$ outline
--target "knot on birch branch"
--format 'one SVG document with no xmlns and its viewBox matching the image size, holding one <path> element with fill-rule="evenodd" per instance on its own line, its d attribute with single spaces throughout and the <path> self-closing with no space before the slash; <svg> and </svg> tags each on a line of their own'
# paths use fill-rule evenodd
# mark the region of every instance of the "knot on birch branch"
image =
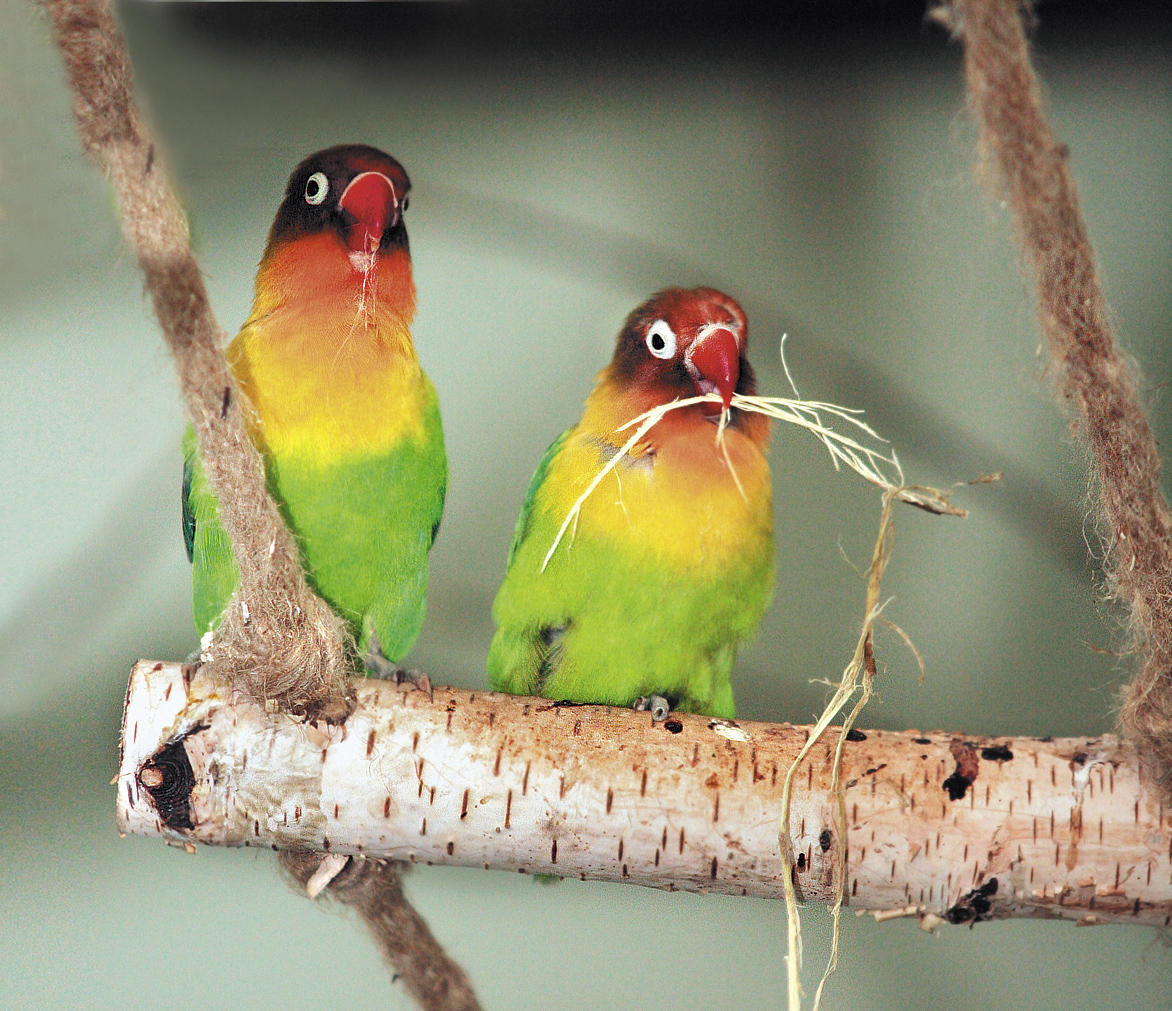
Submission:
<svg viewBox="0 0 1172 1011">
<path fill-rule="evenodd" d="M 285 708 L 334 721 L 345 719 L 354 705 L 346 674 L 355 666 L 356 652 L 348 627 L 309 587 L 301 567 L 299 550 L 267 490 L 264 465 L 248 434 L 248 407 L 235 383 L 222 350 L 224 335 L 212 313 L 199 267 L 191 250 L 187 221 L 136 106 L 131 66 L 108 0 L 44 0 L 69 77 L 79 132 L 86 151 L 105 173 L 117 196 L 123 232 L 138 257 L 158 321 L 175 359 L 184 405 L 197 434 L 204 471 L 219 500 L 219 519 L 231 541 L 242 580 L 216 632 L 210 661 L 219 679 L 263 700 L 275 699 Z"/>
<path fill-rule="evenodd" d="M 1014 0 L 954 0 L 950 7 L 936 9 L 932 15 L 964 40 L 969 99 L 980 128 L 980 158 L 1013 210 L 1023 264 L 1032 272 L 1037 288 L 1039 321 L 1049 349 L 1057 395 L 1067 404 L 1072 430 L 1089 445 L 1107 593 L 1125 609 L 1129 648 L 1143 656 L 1141 668 L 1122 690 L 1120 716 L 1125 731 L 1137 744 L 1146 770 L 1172 795 L 1168 774 L 1172 767 L 1172 517 L 1161 487 L 1161 462 L 1140 394 L 1138 370 L 1117 345 L 1100 285 L 1066 145 L 1059 142 L 1047 120 L 1031 63 L 1023 20 L 1033 14 Z"/>
</svg>

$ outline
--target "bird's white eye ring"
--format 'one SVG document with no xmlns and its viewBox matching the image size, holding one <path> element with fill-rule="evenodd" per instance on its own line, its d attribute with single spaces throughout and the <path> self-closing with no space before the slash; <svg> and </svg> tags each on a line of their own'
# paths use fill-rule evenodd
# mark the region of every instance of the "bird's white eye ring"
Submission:
<svg viewBox="0 0 1172 1011">
<path fill-rule="evenodd" d="M 319 171 L 312 174 L 307 180 L 304 197 L 306 202 L 311 205 L 320 205 L 325 199 L 329 190 L 329 182 L 325 173 Z"/>
<path fill-rule="evenodd" d="M 675 356 L 677 348 L 677 336 L 665 320 L 659 319 L 650 326 L 646 334 L 645 342 L 652 355 L 660 359 L 669 359 Z"/>
</svg>

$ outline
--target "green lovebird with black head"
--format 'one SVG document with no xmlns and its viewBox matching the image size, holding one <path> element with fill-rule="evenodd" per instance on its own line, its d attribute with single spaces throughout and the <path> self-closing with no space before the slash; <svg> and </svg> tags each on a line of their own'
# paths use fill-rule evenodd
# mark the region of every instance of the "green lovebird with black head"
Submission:
<svg viewBox="0 0 1172 1011">
<path fill-rule="evenodd" d="M 429 551 L 440 523 L 447 481 L 447 465 L 436 390 L 419 365 L 411 334 L 416 295 L 404 218 L 411 184 L 402 166 L 382 151 L 365 145 L 344 145 L 317 152 L 294 168 L 260 260 L 251 314 L 226 351 L 232 374 L 252 408 L 250 434 L 265 462 L 269 489 L 298 542 L 310 585 L 350 624 L 362 652 L 396 661 L 411 649 L 424 621 Z M 240 579 L 228 537 L 219 522 L 217 500 L 201 469 L 194 432 L 189 428 L 184 440 L 183 533 L 193 569 L 193 608 L 196 627 L 204 635 L 216 625 Z"/>
</svg>

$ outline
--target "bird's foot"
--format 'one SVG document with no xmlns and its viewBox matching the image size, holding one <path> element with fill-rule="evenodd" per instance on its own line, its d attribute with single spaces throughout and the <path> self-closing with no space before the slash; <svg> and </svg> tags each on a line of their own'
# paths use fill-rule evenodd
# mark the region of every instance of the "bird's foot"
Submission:
<svg viewBox="0 0 1172 1011">
<path fill-rule="evenodd" d="M 427 693 L 429 700 L 433 700 L 433 689 L 428 674 L 418 669 L 404 669 L 383 655 L 377 635 L 372 634 L 370 638 L 370 652 L 365 659 L 365 668 L 369 676 L 377 679 L 391 682 L 397 686 L 401 685 L 405 682 L 410 684 L 416 689 Z"/>
<path fill-rule="evenodd" d="M 656 695 L 642 696 L 635 700 L 633 707 L 636 711 L 647 711 L 651 713 L 653 721 L 657 723 L 665 720 L 672 709 L 666 698 Z"/>
</svg>

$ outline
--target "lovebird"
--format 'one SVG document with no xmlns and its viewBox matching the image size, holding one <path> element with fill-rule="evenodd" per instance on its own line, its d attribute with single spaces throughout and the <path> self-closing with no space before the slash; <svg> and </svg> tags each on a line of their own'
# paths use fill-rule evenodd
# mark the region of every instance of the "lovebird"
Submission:
<svg viewBox="0 0 1172 1011">
<path fill-rule="evenodd" d="M 258 267 L 252 313 L 226 351 L 230 369 L 253 411 L 250 433 L 266 464 L 268 487 L 299 544 L 309 583 L 347 622 L 376 673 L 411 650 L 424 621 L 429 551 L 440 523 L 447 481 L 447 465 L 436 389 L 420 367 L 411 336 L 416 297 L 405 220 L 410 182 L 403 166 L 382 151 L 365 145 L 342 145 L 310 155 L 293 170 Z M 217 500 L 201 469 L 194 430 L 187 428 L 182 493 L 183 533 L 193 575 L 193 614 L 201 636 L 215 626 L 240 579 L 230 542 L 219 522 Z"/>
<path fill-rule="evenodd" d="M 754 394 L 755 376 L 746 356 L 747 320 L 737 301 L 715 289 L 662 290 L 632 312 L 621 329 L 612 362 L 600 372 L 579 423 L 554 440 L 532 476 L 516 526 L 505 577 L 492 606 L 496 629 L 487 660 L 488 679 L 495 690 L 567 701 L 651 708 L 658 720 L 670 709 L 733 718 L 735 709 L 730 673 L 738 645 L 754 633 L 773 596 L 775 565 L 771 480 L 766 454 L 771 422 L 761 415 L 730 407 L 733 393 Z M 630 437 L 634 429 L 618 430 L 627 422 L 655 406 L 716 391 L 722 400 L 674 409 L 657 422 L 586 499 L 576 520 L 542 571 L 543 562 L 565 517 L 588 484 Z M 727 426 L 717 435 L 722 407 L 730 412 Z"/>
</svg>

